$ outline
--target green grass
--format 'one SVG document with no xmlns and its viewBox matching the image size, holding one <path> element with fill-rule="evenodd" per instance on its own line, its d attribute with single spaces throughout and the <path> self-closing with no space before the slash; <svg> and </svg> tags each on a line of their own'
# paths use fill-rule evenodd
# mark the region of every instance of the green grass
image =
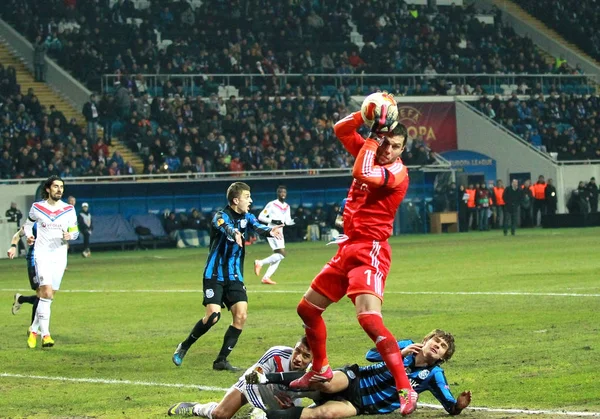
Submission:
<svg viewBox="0 0 600 419">
<path fill-rule="evenodd" d="M 418 339 L 434 328 L 443 328 L 456 334 L 457 353 L 444 369 L 454 394 L 470 388 L 473 392 L 473 406 L 504 408 L 600 412 L 600 388 L 596 379 L 600 357 L 600 260 L 598 250 L 599 229 L 519 231 L 517 237 L 504 237 L 498 232 L 427 236 L 406 236 L 392 239 L 393 265 L 386 286 L 384 321 L 398 338 Z M 0 260 L 0 301 L 3 313 L 0 317 L 0 373 L 13 375 L 0 377 L 0 417 L 71 417 L 136 418 L 165 417 L 167 407 L 178 401 L 207 401 L 220 399 L 222 392 L 183 388 L 37 379 L 30 376 L 123 380 L 228 388 L 238 377 L 230 373 L 214 373 L 211 367 L 230 319 L 229 314 L 191 349 L 180 369 L 171 364 L 171 353 L 203 313 L 201 279 L 206 250 L 172 249 L 154 251 L 96 253 L 88 260 L 73 254 L 61 288 L 52 307 L 52 333 L 57 345 L 50 350 L 27 350 L 25 343 L 31 308 L 25 304 L 16 317 L 9 314 L 14 290 L 26 290 L 27 282 L 24 260 Z M 262 286 L 252 272 L 251 260 L 271 253 L 266 244 L 248 247 L 246 272 L 250 303 L 247 325 L 230 360 L 234 365 L 249 366 L 269 347 L 278 344 L 293 345 L 303 329 L 294 308 L 313 277 L 336 250 L 321 243 L 289 244 L 287 257 L 274 277 L 279 285 L 272 287 Z M 330 361 L 337 366 L 355 362 L 365 364 L 364 353 L 373 345 L 356 323 L 353 305 L 346 299 L 327 310 Z M 531 415 L 467 410 L 462 416 L 472 418 L 517 418 Z M 419 409 L 413 416 L 417 418 L 445 417 L 443 410 Z M 422 396 L 422 402 L 437 403 L 428 395 Z M 101 292 L 68 292 L 77 290 L 97 290 Z M 580 296 L 545 295 L 566 293 Z"/>
</svg>

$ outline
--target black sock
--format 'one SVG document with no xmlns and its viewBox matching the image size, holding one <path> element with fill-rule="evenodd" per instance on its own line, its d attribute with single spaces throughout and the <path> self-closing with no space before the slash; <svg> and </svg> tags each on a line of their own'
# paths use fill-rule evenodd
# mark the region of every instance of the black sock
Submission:
<svg viewBox="0 0 600 419">
<path fill-rule="evenodd" d="M 39 301 L 39 298 L 36 296 L 34 296 L 35 300 L 32 304 L 33 304 L 32 309 L 31 324 L 33 324 Z"/>
<path fill-rule="evenodd" d="M 25 303 L 34 304 L 38 298 L 36 295 L 28 296 L 21 295 L 18 299 L 18 303 L 21 304 Z"/>
<path fill-rule="evenodd" d="M 206 325 L 201 318 L 195 325 L 187 339 L 182 342 L 182 346 L 184 349 L 188 349 L 203 335 L 214 325 L 210 318 L 207 322 Z"/>
<path fill-rule="evenodd" d="M 237 343 L 239 337 L 243 330 L 238 329 L 231 325 L 230 325 L 226 332 L 224 336 L 223 344 L 216 361 L 217 362 L 225 360 L 229 355 Z"/>
<path fill-rule="evenodd" d="M 266 411 L 268 419 L 300 419 L 302 412 L 304 408 L 302 407 L 291 407 L 293 408 L 274 410 L 268 410 Z"/>
<path fill-rule="evenodd" d="M 301 371 L 297 372 L 292 372 L 267 373 L 266 376 L 269 384 L 282 384 L 288 386 L 293 381 L 302 377 L 306 373 Z"/>
</svg>

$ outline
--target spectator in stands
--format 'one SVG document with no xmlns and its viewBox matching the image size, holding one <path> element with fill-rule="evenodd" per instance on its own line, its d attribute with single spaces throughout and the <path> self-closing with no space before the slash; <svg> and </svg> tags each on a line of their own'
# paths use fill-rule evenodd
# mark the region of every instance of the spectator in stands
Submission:
<svg viewBox="0 0 600 419">
<path fill-rule="evenodd" d="M 208 221 L 201 212 L 194 208 L 191 213 L 191 215 L 188 219 L 186 226 L 186 228 L 197 230 L 204 230 L 209 231 L 209 223 Z"/>
<path fill-rule="evenodd" d="M 170 212 L 167 219 L 165 223 L 165 230 L 171 239 L 174 240 L 176 239 L 177 230 L 181 229 L 182 228 L 182 224 L 180 220 L 174 212 Z"/>
<path fill-rule="evenodd" d="M 82 113 L 86 119 L 86 134 L 87 138 L 91 141 L 92 145 L 97 142 L 97 134 L 99 115 L 97 104 L 96 105 L 97 99 L 96 94 L 92 93 L 90 96 L 90 100 L 84 104 L 83 108 Z"/>
<path fill-rule="evenodd" d="M 91 253 L 89 245 L 90 243 L 90 237 L 92 233 L 93 229 L 92 217 L 89 211 L 89 205 L 87 202 L 83 202 L 81 208 L 81 210 L 78 214 L 78 228 L 84 239 L 82 255 L 85 258 L 91 256 Z"/>
<path fill-rule="evenodd" d="M 113 133 L 113 123 L 117 121 L 118 118 L 115 105 L 114 96 L 110 94 L 103 95 L 98 107 L 99 116 L 99 120 L 104 130 L 103 135 L 104 142 L 109 145 L 111 144 Z"/>
<path fill-rule="evenodd" d="M 0 158 L 0 179 L 10 179 L 15 171 L 15 166 L 12 158 L 7 150 L 4 150 Z"/>
<path fill-rule="evenodd" d="M 40 34 L 35 38 L 33 58 L 34 73 L 34 77 L 36 82 L 46 82 L 46 61 L 45 63 L 47 47 Z"/>
<path fill-rule="evenodd" d="M 123 85 L 119 80 L 114 83 L 116 89 L 115 98 L 115 107 L 117 115 L 121 120 L 128 120 L 131 110 L 131 102 L 129 89 Z"/>
</svg>

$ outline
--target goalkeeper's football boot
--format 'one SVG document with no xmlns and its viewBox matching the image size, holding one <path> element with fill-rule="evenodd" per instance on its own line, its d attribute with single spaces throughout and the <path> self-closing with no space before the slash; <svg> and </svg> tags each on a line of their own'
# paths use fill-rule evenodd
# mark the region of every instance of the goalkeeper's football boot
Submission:
<svg viewBox="0 0 600 419">
<path fill-rule="evenodd" d="M 182 416 L 194 416 L 193 409 L 198 403 L 180 402 L 170 407 L 167 412 L 169 416 L 177 415 Z"/>
<path fill-rule="evenodd" d="M 47 336 L 43 336 L 42 341 L 42 347 L 44 348 L 48 348 L 53 347 L 55 343 L 53 339 L 52 339 L 50 335 L 45 335 Z"/>
<path fill-rule="evenodd" d="M 12 307 L 12 314 L 15 315 L 20 309 L 22 304 L 18 301 L 21 296 L 21 294 L 20 293 L 16 293 L 14 296 L 14 299 Z"/>
<path fill-rule="evenodd" d="M 333 371 L 328 365 L 325 370 L 321 372 L 317 372 L 312 370 L 306 373 L 300 378 L 291 382 L 289 386 L 291 388 L 300 389 L 304 389 L 309 388 L 311 383 L 322 382 L 327 382 L 332 380 L 333 376 Z"/>
<path fill-rule="evenodd" d="M 29 330 L 28 334 L 27 345 L 29 348 L 33 349 L 36 347 L 37 343 L 37 338 L 38 334 Z"/>
<path fill-rule="evenodd" d="M 403 417 L 409 415 L 416 410 L 418 398 L 418 393 L 414 389 L 400 390 L 399 396 L 401 405 L 400 410 Z"/>
<path fill-rule="evenodd" d="M 182 347 L 182 343 L 179 343 L 172 357 L 172 359 L 173 363 L 177 366 L 181 365 L 186 354 L 188 349 L 185 349 Z"/>
</svg>

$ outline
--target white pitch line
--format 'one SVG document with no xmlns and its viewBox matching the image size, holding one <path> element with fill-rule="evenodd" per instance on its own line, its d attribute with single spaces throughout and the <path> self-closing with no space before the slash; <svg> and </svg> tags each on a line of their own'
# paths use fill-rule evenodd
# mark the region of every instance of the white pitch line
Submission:
<svg viewBox="0 0 600 419">
<path fill-rule="evenodd" d="M 431 291 L 385 291 L 386 295 L 392 294 L 403 295 L 454 295 L 477 296 L 483 295 L 486 296 L 537 296 L 560 297 L 578 297 L 595 298 L 600 297 L 600 294 L 564 293 L 519 292 L 496 292 L 492 291 L 488 292 L 463 292 L 459 291 L 453 292 Z M 83 290 L 81 289 L 65 290 L 60 289 L 59 293 L 202 293 L 201 289 L 195 290 L 191 289 L 183 290 L 156 290 L 148 289 L 116 290 L 112 289 L 100 290 Z M 302 294 L 307 290 L 281 290 L 265 289 L 263 290 L 249 290 L 246 292 L 260 294 L 264 293 L 283 294 Z M 0 292 L 26 292 L 31 290 L 22 288 L 20 289 L 0 289 Z"/>
<path fill-rule="evenodd" d="M 65 377 L 28 375 L 7 373 L 0 373 L 0 377 L 19 378 L 55 381 L 63 381 L 81 383 L 110 384 L 145 386 L 172 387 L 173 388 L 188 388 L 206 391 L 225 391 L 229 390 L 225 388 L 187 384 L 177 384 L 137 381 L 109 379 L 77 378 Z"/>
<path fill-rule="evenodd" d="M 540 414 L 549 415 L 575 416 L 600 417 L 600 412 L 582 412 L 568 411 L 546 410 L 513 409 L 492 408 L 482 407 L 472 407 L 470 406 L 466 409 L 469 410 L 491 412 L 504 413 L 519 414 L 527 414 L 536 415 Z M 422 403 L 418 403 L 418 407 L 424 407 L 441 410 L 443 407 L 438 405 Z"/>
<path fill-rule="evenodd" d="M 53 381 L 62 381 L 78 383 L 110 384 L 125 385 L 148 386 L 178 388 L 189 388 L 207 391 L 219 391 L 224 392 L 229 389 L 224 388 L 196 385 L 172 383 L 164 383 L 139 381 L 107 379 L 87 378 L 79 378 L 31 375 L 7 373 L 0 373 L 0 377 L 31 379 Z M 578 412 L 547 410 L 506 409 L 497 408 L 477 407 L 469 407 L 470 410 L 505 413 L 540 414 L 572 416 L 579 416 L 600 417 L 600 412 Z M 435 409 L 443 409 L 438 405 L 419 403 L 419 407 L 425 407 Z"/>
</svg>

